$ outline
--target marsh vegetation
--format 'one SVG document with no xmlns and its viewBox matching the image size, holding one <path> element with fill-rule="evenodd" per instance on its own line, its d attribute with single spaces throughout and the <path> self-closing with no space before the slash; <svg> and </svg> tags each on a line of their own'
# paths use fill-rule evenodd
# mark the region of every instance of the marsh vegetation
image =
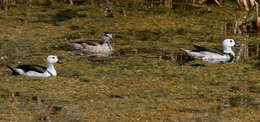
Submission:
<svg viewBox="0 0 260 122">
<path fill-rule="evenodd" d="M 116 3 L 85 2 L 81 3 L 74 1 L 73 5 L 57 1 L 47 2 L 43 4 L 32 4 L 29 8 L 27 4 L 17 3 L 6 10 L 0 10 L 0 114 L 0 121 L 112 121 L 156 121 L 160 120 L 169 121 L 260 121 L 260 57 L 259 50 L 260 44 L 259 33 L 256 29 L 252 31 L 243 31 L 236 33 L 227 30 L 227 23 L 236 21 L 249 12 L 237 9 L 237 5 L 227 0 L 222 8 L 214 4 L 203 5 L 194 3 L 190 4 L 174 3 L 172 8 L 143 2 L 129 1 L 123 1 Z M 239 58 L 232 64 L 209 64 L 198 61 L 190 61 L 178 48 L 192 49 L 193 44 L 221 49 L 221 41 L 226 38 L 232 38 L 244 46 L 239 49 L 234 49 Z M 115 41 L 112 45 L 115 51 L 111 57 L 87 57 L 71 49 L 68 39 L 98 39 L 102 38 L 103 31 L 112 33 Z M 5 65 L 12 65 L 33 63 L 44 65 L 46 56 L 54 54 L 63 60 L 64 65 L 56 65 L 57 77 L 43 78 L 32 78 L 20 76 L 13 76 Z M 105 16 L 107 7 L 111 8 L 111 16 Z"/>
</svg>

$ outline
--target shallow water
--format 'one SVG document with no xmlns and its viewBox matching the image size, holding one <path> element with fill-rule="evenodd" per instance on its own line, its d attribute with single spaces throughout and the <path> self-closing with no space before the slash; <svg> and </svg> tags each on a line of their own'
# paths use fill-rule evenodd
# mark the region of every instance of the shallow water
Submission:
<svg viewBox="0 0 260 122">
<path fill-rule="evenodd" d="M 258 33 L 233 34 L 225 31 L 225 22 L 234 21 L 243 11 L 237 10 L 231 0 L 224 4 L 229 9 L 219 8 L 214 5 L 204 6 L 189 4 L 177 4 L 171 9 L 164 8 L 158 4 L 148 5 L 123 3 L 118 5 L 112 5 L 113 17 L 105 17 L 103 5 L 90 4 L 75 6 L 70 6 L 66 4 L 53 4 L 49 6 L 35 6 L 31 8 L 21 5 L 11 9 L 9 14 L 0 17 L 0 79 L 1 83 L 0 90 L 0 113 L 0 120 L 14 121 L 143 121 L 259 121 L 259 87 L 259 48 Z M 185 54 L 178 49 L 182 48 L 193 49 L 192 44 L 221 49 L 221 41 L 226 38 L 233 38 L 242 45 L 240 49 L 233 49 L 240 58 L 234 64 L 205 64 L 205 62 L 190 62 Z M 104 31 L 112 32 L 115 40 L 112 45 L 115 50 L 112 56 L 106 57 L 88 57 L 80 52 L 72 50 L 67 39 L 102 39 Z M 11 71 L 4 66 L 33 63 L 45 66 L 46 55 L 55 54 L 62 58 L 64 64 L 54 64 L 59 76 L 41 79 L 18 76 L 12 76 Z M 125 9 L 125 16 L 120 12 Z"/>
<path fill-rule="evenodd" d="M 128 57 L 133 56 L 138 56 L 146 58 L 155 58 L 161 60 L 170 60 L 179 64 L 183 64 L 188 61 L 190 60 L 188 56 L 182 52 L 180 51 L 171 51 L 166 49 L 160 48 L 154 48 L 149 49 L 145 48 L 135 49 L 137 48 L 134 48 L 130 49 L 124 49 L 114 52 L 114 56 Z M 240 47 L 236 49 L 235 47 L 235 49 L 238 54 L 237 55 L 235 59 L 237 61 L 241 62 L 245 62 L 249 60 L 250 58 L 254 58 L 258 57 L 260 52 L 259 50 L 259 46 L 260 46 L 259 42 L 255 43 L 251 43 L 247 44 L 246 42 L 242 42 Z"/>
</svg>

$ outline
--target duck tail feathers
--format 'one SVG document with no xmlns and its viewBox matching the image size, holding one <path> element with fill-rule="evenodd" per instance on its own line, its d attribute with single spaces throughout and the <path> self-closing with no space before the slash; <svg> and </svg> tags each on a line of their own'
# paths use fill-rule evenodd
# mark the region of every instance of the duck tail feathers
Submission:
<svg viewBox="0 0 260 122">
<path fill-rule="evenodd" d="M 67 40 L 71 43 L 73 43 L 74 40 L 70 39 Z"/>
<path fill-rule="evenodd" d="M 180 49 L 180 50 L 185 51 L 185 49 L 181 48 Z"/>
<path fill-rule="evenodd" d="M 7 65 L 6 65 L 11 71 L 12 69 L 13 75 L 19 75 L 19 74 L 15 69 L 14 67 Z"/>
<path fill-rule="evenodd" d="M 190 50 L 186 50 L 182 48 L 179 49 L 186 53 L 190 52 L 188 51 Z"/>
</svg>

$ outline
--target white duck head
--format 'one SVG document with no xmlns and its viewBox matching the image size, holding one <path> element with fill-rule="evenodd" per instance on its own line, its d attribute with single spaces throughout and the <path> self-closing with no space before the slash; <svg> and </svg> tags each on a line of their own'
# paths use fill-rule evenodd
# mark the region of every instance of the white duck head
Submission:
<svg viewBox="0 0 260 122">
<path fill-rule="evenodd" d="M 231 55 L 235 56 L 235 54 L 232 50 L 231 48 L 235 46 L 235 47 L 239 47 L 238 43 L 237 45 L 236 42 L 232 39 L 226 39 L 224 40 L 223 40 L 222 44 L 223 48 L 223 52 L 229 54 L 233 54 Z"/>
<path fill-rule="evenodd" d="M 53 55 L 49 55 L 47 58 L 47 64 L 53 64 L 58 63 L 62 63 L 61 60 L 59 60 L 57 56 Z"/>
<path fill-rule="evenodd" d="M 50 74 L 52 76 L 56 76 L 57 74 L 56 69 L 55 71 L 54 64 L 56 63 L 60 63 L 61 64 L 62 63 L 61 60 L 59 60 L 57 56 L 53 55 L 49 55 L 47 58 L 47 68 L 46 73 Z"/>
<path fill-rule="evenodd" d="M 104 45 L 106 43 L 108 45 L 109 49 L 112 49 L 110 42 L 111 39 L 113 42 L 112 34 L 104 33 L 104 39 L 103 37 L 104 41 Z"/>
</svg>

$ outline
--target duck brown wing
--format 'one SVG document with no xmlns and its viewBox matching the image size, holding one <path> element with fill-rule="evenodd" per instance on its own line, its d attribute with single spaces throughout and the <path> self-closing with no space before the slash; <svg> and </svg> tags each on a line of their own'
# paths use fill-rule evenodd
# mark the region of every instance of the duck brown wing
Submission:
<svg viewBox="0 0 260 122">
<path fill-rule="evenodd" d="M 89 45 L 96 46 L 103 44 L 103 41 L 97 40 L 70 40 L 70 43 L 76 43 L 80 44 L 85 43 Z"/>
<path fill-rule="evenodd" d="M 86 44 L 94 46 L 102 45 L 103 43 L 103 41 L 97 40 L 88 40 L 84 43 L 88 43 Z"/>
<path fill-rule="evenodd" d="M 30 65 L 26 64 L 28 65 L 20 65 L 15 68 L 18 68 L 24 70 L 25 72 L 32 71 L 39 72 L 40 73 L 44 73 L 47 69 L 48 68 L 38 65 Z"/>
<path fill-rule="evenodd" d="M 201 46 L 195 45 L 193 46 L 197 49 L 192 51 L 206 51 L 220 54 L 221 55 L 225 54 L 221 51 L 222 50 L 216 49 L 206 48 Z"/>
</svg>

